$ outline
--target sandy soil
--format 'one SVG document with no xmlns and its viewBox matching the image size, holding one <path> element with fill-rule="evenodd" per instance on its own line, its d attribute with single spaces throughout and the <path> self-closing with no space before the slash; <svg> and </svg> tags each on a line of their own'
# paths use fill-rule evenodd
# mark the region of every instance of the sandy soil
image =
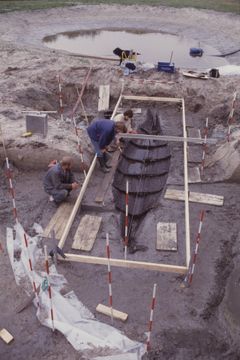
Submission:
<svg viewBox="0 0 240 360">
<path fill-rule="evenodd" d="M 97 116 L 98 88 L 99 84 L 111 84 L 111 108 L 115 105 L 120 92 L 123 77 L 115 62 L 90 60 L 47 49 L 40 42 L 44 36 L 65 31 L 98 28 L 144 28 L 187 36 L 209 44 L 225 54 L 239 47 L 240 18 L 236 15 L 186 9 L 177 10 L 165 8 L 108 6 L 99 5 L 31 12 L 15 13 L 0 15 L 1 86 L 0 120 L 10 160 L 14 163 L 14 184 L 16 188 L 16 201 L 20 219 L 27 232 L 36 221 L 45 227 L 55 210 L 48 203 L 42 188 L 42 179 L 49 160 L 70 152 L 74 157 L 76 170 L 79 166 L 76 137 L 70 124 L 60 122 L 57 116 L 49 118 L 49 132 L 46 139 L 36 135 L 26 139 L 20 137 L 25 130 L 25 120 L 21 110 L 55 110 L 58 106 L 58 87 L 56 76 L 60 71 L 63 81 L 65 116 L 70 113 L 77 99 L 76 87 L 81 88 L 90 65 L 93 69 L 83 99 L 87 112 L 92 117 Z M 147 329 L 151 291 L 154 281 L 158 284 L 157 304 L 154 315 L 154 328 L 152 336 L 152 349 L 147 358 L 152 359 L 197 359 L 206 360 L 225 359 L 234 360 L 240 357 L 239 338 L 240 308 L 236 301 L 240 294 L 239 267 L 240 250 L 239 245 L 239 179 L 236 175 L 233 182 L 211 182 L 216 179 L 215 174 L 225 170 L 215 164 L 213 168 L 206 169 L 203 183 L 190 185 L 191 190 L 224 196 L 224 207 L 204 206 L 206 217 L 203 226 L 199 257 L 192 287 L 184 289 L 179 288 L 183 278 L 170 274 L 113 268 L 115 307 L 130 314 L 126 324 L 116 322 L 115 326 L 132 339 L 144 341 L 144 333 Z M 209 116 L 210 136 L 224 136 L 233 93 L 239 86 L 240 77 L 222 77 L 206 81 L 186 79 L 179 73 L 167 74 L 151 71 L 138 73 L 125 79 L 125 92 L 129 94 L 184 97 L 186 104 L 186 118 L 188 126 L 203 129 L 206 117 Z M 10 346 L 0 343 L 0 359 L 82 359 L 61 334 L 51 334 L 49 329 L 41 326 L 35 315 L 35 309 L 32 305 L 20 314 L 15 314 L 15 308 L 23 298 L 22 292 L 15 284 L 6 250 L 1 256 L 1 308 L 0 323 L 14 335 L 15 340 Z M 149 246 L 149 251 L 132 255 L 133 259 L 184 265 L 184 204 L 165 200 L 162 194 L 159 198 L 159 206 L 147 214 L 139 227 L 137 235 L 138 242 Z M 107 301 L 106 268 L 73 263 L 60 265 L 59 268 L 84 304 L 94 313 L 96 305 Z M 103 242 L 107 230 L 113 240 L 113 253 L 117 258 L 122 256 L 120 242 L 119 213 L 113 209 L 111 189 L 109 189 L 105 206 L 101 211 L 103 223 L 92 255 L 103 255 Z M 178 222 L 178 253 L 155 253 L 156 223 L 161 220 Z M 0 233 L 2 245 L 6 248 L 5 236 L 6 226 L 12 226 L 11 201 L 6 180 L 1 168 L 0 179 Z M 181 136 L 181 124 L 177 107 L 165 106 L 159 107 L 164 134 Z M 172 162 L 168 183 L 180 187 L 183 183 L 183 166 L 182 145 L 171 144 Z M 72 236 L 80 217 L 85 213 L 93 213 L 91 200 L 96 189 L 96 181 L 102 176 L 97 169 L 86 195 L 82 212 L 78 216 L 66 244 L 66 251 L 71 248 Z M 200 205 L 190 204 L 190 220 L 192 247 L 198 229 Z M 91 148 L 83 132 L 82 138 L 85 162 L 89 164 L 92 156 Z M 240 65 L 240 52 L 228 58 L 230 63 Z M 98 319 L 110 324 L 110 319 L 96 314 Z M 0 143 L 0 159 L 2 165 L 4 156 Z M 135 125 L 141 120 L 141 116 L 135 116 Z M 239 119 L 239 103 L 237 102 L 236 113 Z M 210 147 L 209 154 L 214 153 L 216 147 Z M 157 82 L 140 82 L 145 79 Z M 224 178 L 231 180 L 231 175 Z"/>
</svg>

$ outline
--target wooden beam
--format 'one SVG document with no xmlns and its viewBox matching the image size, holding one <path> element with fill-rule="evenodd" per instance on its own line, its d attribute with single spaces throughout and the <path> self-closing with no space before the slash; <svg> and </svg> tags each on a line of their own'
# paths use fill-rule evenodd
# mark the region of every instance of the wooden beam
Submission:
<svg viewBox="0 0 240 360">
<path fill-rule="evenodd" d="M 113 317 L 114 318 L 123 321 L 123 322 L 127 320 L 128 316 L 128 314 L 117 310 L 113 308 L 111 312 L 111 307 L 103 305 L 104 304 L 98 304 L 96 308 L 96 311 L 103 314 L 111 317 L 112 315 Z"/>
<path fill-rule="evenodd" d="M 105 111 L 109 109 L 110 90 L 110 85 L 100 85 L 99 88 L 99 92 L 98 107 L 98 111 Z"/>
<path fill-rule="evenodd" d="M 183 143 L 191 142 L 197 144 L 202 144 L 206 141 L 205 140 L 204 138 L 188 138 L 186 135 L 182 137 L 178 136 L 157 135 L 155 135 L 137 134 L 125 133 L 120 133 L 119 132 L 118 137 L 130 139 L 135 139 L 154 140 L 158 140 L 176 142 L 185 142 Z M 210 144 L 216 144 L 217 140 L 218 139 L 207 139 L 207 143 Z"/>
<path fill-rule="evenodd" d="M 157 97 L 141 96 L 127 95 L 123 95 L 123 99 L 128 100 L 148 101 L 161 102 L 165 102 L 180 103 L 182 102 L 182 98 L 163 97 Z"/>
<path fill-rule="evenodd" d="M 192 202 L 201 203 L 211 205 L 219 206 L 223 206 L 224 198 L 225 197 L 221 196 L 209 194 L 194 192 L 190 192 L 189 190 L 189 201 Z M 164 196 L 165 199 L 184 201 L 184 191 L 175 189 L 167 189 Z"/>
<path fill-rule="evenodd" d="M 114 119 L 115 116 L 117 112 L 119 106 L 122 100 L 122 94 L 124 87 L 124 83 L 122 83 L 122 85 L 120 95 L 118 100 L 116 104 L 113 112 L 111 116 L 111 120 Z"/>
<path fill-rule="evenodd" d="M 103 180 L 99 185 L 98 189 L 97 190 L 97 194 L 95 198 L 95 202 L 100 203 L 101 203 L 105 200 L 104 199 L 106 192 L 110 185 L 110 183 L 114 175 L 118 161 L 120 153 L 118 149 L 117 151 L 114 152 L 114 153 L 111 160 L 111 166 L 112 166 L 109 172 L 105 175 Z"/>
<path fill-rule="evenodd" d="M 184 165 L 184 191 L 185 211 L 185 234 L 186 262 L 186 266 L 189 267 L 190 265 L 190 259 L 191 255 L 190 251 L 190 230 L 189 209 L 189 200 L 188 179 L 188 163 L 187 152 L 188 146 L 187 142 L 184 142 L 183 145 Z M 185 115 L 185 103 L 183 98 L 182 101 L 182 116 L 183 136 L 185 138 L 187 138 L 186 122 Z"/>
<path fill-rule="evenodd" d="M 77 212 L 79 208 L 83 197 L 92 174 L 94 170 L 96 164 L 96 160 L 97 156 L 95 155 L 91 165 L 88 171 L 86 178 L 85 178 L 79 194 L 74 206 L 72 210 L 72 212 L 69 218 L 64 231 L 60 240 L 58 244 L 58 247 L 62 249 L 64 245 L 69 232 L 76 215 Z"/>
<path fill-rule="evenodd" d="M 161 271 L 165 272 L 185 274 L 188 268 L 184 266 L 178 266 L 166 264 L 155 263 L 151 263 L 139 261 L 116 259 L 110 258 L 110 265 L 113 266 L 128 268 L 142 269 L 147 270 Z M 59 261 L 72 261 L 91 264 L 100 265 L 108 265 L 108 258 L 88 256 L 84 255 L 80 255 L 65 253 L 66 257 L 65 259 L 58 257 Z"/>
</svg>

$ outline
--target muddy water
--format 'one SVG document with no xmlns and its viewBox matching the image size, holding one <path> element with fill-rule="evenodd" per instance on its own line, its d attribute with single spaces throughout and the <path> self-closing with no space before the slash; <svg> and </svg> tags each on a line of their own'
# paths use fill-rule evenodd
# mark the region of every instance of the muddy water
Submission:
<svg viewBox="0 0 240 360">
<path fill-rule="evenodd" d="M 46 37 L 43 40 L 46 46 L 55 49 L 64 50 L 75 53 L 86 55 L 117 58 L 113 54 L 113 50 L 117 47 L 124 49 L 133 49 L 141 54 L 138 60 L 156 64 L 160 61 L 169 61 L 173 52 L 172 60 L 176 67 L 198 69 L 205 69 L 225 65 L 228 63 L 224 58 L 213 56 L 221 54 L 216 49 L 203 43 L 199 44 L 197 40 L 164 33 L 123 31 L 114 31 L 101 30 L 82 31 L 78 31 L 62 33 Z M 191 47 L 201 47 L 204 51 L 203 56 L 194 58 L 189 55 L 189 51 Z"/>
</svg>

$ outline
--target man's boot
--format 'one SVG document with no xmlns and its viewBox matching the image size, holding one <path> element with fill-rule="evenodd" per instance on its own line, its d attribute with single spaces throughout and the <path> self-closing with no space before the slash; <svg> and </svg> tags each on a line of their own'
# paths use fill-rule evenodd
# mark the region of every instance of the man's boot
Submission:
<svg viewBox="0 0 240 360">
<path fill-rule="evenodd" d="M 108 173 L 110 170 L 105 166 L 105 162 L 103 158 L 104 157 L 98 157 L 99 165 L 100 163 L 100 168 L 103 173 Z"/>
<path fill-rule="evenodd" d="M 103 158 L 105 165 L 106 168 L 109 169 L 113 166 L 107 164 L 108 160 L 112 159 L 111 158 L 110 154 L 109 156 L 105 151 L 103 154 Z"/>
</svg>

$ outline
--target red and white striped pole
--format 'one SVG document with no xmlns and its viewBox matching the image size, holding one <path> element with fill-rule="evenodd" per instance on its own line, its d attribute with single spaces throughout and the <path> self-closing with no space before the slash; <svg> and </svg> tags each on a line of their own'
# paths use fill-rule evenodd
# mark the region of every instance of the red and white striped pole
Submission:
<svg viewBox="0 0 240 360">
<path fill-rule="evenodd" d="M 202 155 L 201 168 L 201 172 L 203 173 L 204 166 L 205 162 L 205 158 L 207 146 L 207 142 L 208 126 L 208 118 L 206 118 L 206 122 L 204 130 L 204 136 L 203 151 Z"/>
<path fill-rule="evenodd" d="M 108 263 L 108 276 L 109 294 L 109 303 L 111 310 L 111 320 L 113 324 L 113 309 L 112 292 L 112 276 L 110 262 L 110 250 L 109 239 L 109 235 L 107 232 L 106 237 L 106 248 Z"/>
<path fill-rule="evenodd" d="M 125 202 L 125 228 L 124 245 L 125 245 L 124 250 L 124 255 L 125 261 L 127 258 L 127 248 L 129 239 L 128 238 L 128 220 L 129 202 L 129 183 L 127 179 L 126 183 L 126 187 Z"/>
<path fill-rule="evenodd" d="M 2 130 L 0 125 L 0 133 L 2 140 L 3 148 L 5 156 L 5 158 L 7 169 L 6 175 L 8 179 L 9 183 L 9 187 L 12 198 L 13 212 L 14 218 L 17 225 L 18 221 L 19 223 L 18 218 L 16 206 L 15 196 L 15 192 L 13 186 L 12 175 L 11 170 L 9 164 L 9 159 L 8 159 L 6 150 L 5 143 Z"/>
<path fill-rule="evenodd" d="M 15 195 L 15 191 L 14 191 L 12 178 L 11 171 L 9 164 L 9 161 L 7 157 L 6 158 L 7 172 L 6 176 L 7 175 L 9 183 L 9 188 L 12 198 L 13 212 L 14 218 L 17 224 L 19 222 L 18 219 L 17 211 L 16 206 Z"/>
<path fill-rule="evenodd" d="M 150 341 L 152 329 L 153 319 L 153 313 L 155 305 L 156 292 L 157 284 L 155 283 L 153 287 L 153 292 L 151 305 L 150 318 L 148 328 L 148 332 L 146 346 L 146 350 L 149 351 L 150 349 Z"/>
<path fill-rule="evenodd" d="M 61 121 L 63 121 L 63 99 L 62 90 L 61 79 L 60 75 L 57 76 L 58 80 L 59 94 L 59 103 L 60 111 Z"/>
<path fill-rule="evenodd" d="M 44 246 L 45 264 L 47 276 L 48 286 L 48 291 L 50 306 L 50 310 L 52 325 L 52 331 L 54 331 L 55 330 L 54 325 L 53 305 L 52 300 L 52 294 L 50 281 L 49 276 L 49 265 L 48 260 L 47 247 L 45 244 Z"/>
<path fill-rule="evenodd" d="M 227 139 L 229 143 L 230 140 L 230 125 L 233 121 L 233 117 L 235 109 L 235 105 L 237 94 L 237 92 L 234 92 L 233 97 L 231 108 L 230 115 L 229 113 L 228 120 L 228 126 Z"/>
<path fill-rule="evenodd" d="M 38 292 L 37 289 L 36 282 L 35 282 L 33 269 L 32 262 L 30 256 L 28 244 L 28 240 L 25 232 L 24 234 L 24 241 L 25 247 L 27 251 L 28 258 L 28 262 L 30 270 L 32 280 L 33 290 L 35 294 L 37 301 L 37 305 L 39 306 Z"/>
<path fill-rule="evenodd" d="M 190 266 L 187 278 L 188 284 L 191 285 L 195 268 L 196 264 L 196 262 L 199 246 L 201 235 L 201 233 L 205 212 L 203 209 L 200 213 L 200 220 L 197 237 L 196 238 L 196 243 L 194 253 L 193 255 L 191 267 Z"/>
</svg>

